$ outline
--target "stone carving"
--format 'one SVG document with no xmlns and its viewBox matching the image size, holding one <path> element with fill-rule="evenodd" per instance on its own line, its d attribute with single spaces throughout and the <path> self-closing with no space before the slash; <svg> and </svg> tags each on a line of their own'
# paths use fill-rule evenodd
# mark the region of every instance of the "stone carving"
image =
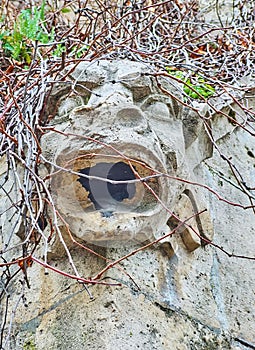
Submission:
<svg viewBox="0 0 255 350">
<path fill-rule="evenodd" d="M 181 98 L 175 81 L 163 76 L 157 78 L 150 73 L 149 67 L 141 63 L 124 60 L 116 61 L 83 62 L 74 67 L 68 67 L 66 71 L 69 81 L 61 83 L 54 87 L 49 102 L 48 114 L 54 115 L 51 124 L 56 129 L 45 134 L 42 139 L 42 147 L 45 158 L 60 167 L 52 169 L 51 189 L 55 199 L 57 208 L 68 224 L 72 233 L 80 239 L 100 245 L 113 245 L 117 242 L 154 240 L 169 232 L 179 221 L 170 214 L 175 213 L 181 220 L 185 220 L 194 213 L 206 208 L 196 187 L 188 188 L 183 181 L 177 181 L 175 177 L 193 180 L 193 169 L 204 159 L 211 156 L 211 145 L 203 129 L 202 123 L 198 117 L 183 109 L 181 103 L 175 98 Z M 202 243 L 194 230 L 208 239 L 212 238 L 213 230 L 208 211 L 188 222 L 179 229 L 185 245 L 190 251 L 195 249 Z M 161 176 L 151 177 L 161 173 L 171 177 Z M 105 178 L 103 182 L 97 178 Z M 141 182 L 139 178 L 147 179 Z"/>
</svg>

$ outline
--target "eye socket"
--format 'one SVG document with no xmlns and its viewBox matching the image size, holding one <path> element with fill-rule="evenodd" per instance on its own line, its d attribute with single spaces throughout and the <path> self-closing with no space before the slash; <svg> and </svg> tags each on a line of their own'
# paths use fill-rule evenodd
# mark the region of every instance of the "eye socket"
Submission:
<svg viewBox="0 0 255 350">
<path fill-rule="evenodd" d="M 60 105 L 58 111 L 58 115 L 61 117 L 69 113 L 74 109 L 77 107 L 81 106 L 84 103 L 82 98 L 79 96 L 66 97 L 65 95 L 64 99 L 63 97 L 61 102 L 60 100 Z"/>
<path fill-rule="evenodd" d="M 132 107 L 126 107 L 128 108 L 124 108 L 117 112 L 116 119 L 118 123 L 128 127 L 133 127 L 138 125 L 144 123 L 145 120 L 143 115 L 140 109 Z"/>
<path fill-rule="evenodd" d="M 155 94 L 157 95 L 152 95 L 147 98 L 143 103 L 141 107 L 141 109 L 151 116 L 152 117 L 156 119 L 163 120 L 168 120 L 173 117 L 172 112 L 171 114 L 172 109 L 171 100 L 167 96 L 161 95 L 159 95 Z"/>
<path fill-rule="evenodd" d="M 148 106 L 146 110 L 147 112 L 148 113 L 157 119 L 161 119 L 160 120 L 164 119 L 168 120 L 171 118 L 169 110 L 167 105 L 162 102 L 158 101 L 155 101 L 154 103 Z"/>
<path fill-rule="evenodd" d="M 160 120 L 167 120 L 175 118 L 177 118 L 177 119 L 181 117 L 181 109 L 179 106 L 177 101 L 165 95 L 154 94 L 145 99 L 141 107 L 142 110 L 147 113 L 151 117 Z"/>
</svg>

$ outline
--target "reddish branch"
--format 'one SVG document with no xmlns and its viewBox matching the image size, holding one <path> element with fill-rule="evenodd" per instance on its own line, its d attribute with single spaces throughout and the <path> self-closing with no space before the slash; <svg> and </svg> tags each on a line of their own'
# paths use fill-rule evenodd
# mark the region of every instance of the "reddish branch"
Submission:
<svg viewBox="0 0 255 350">
<path fill-rule="evenodd" d="M 40 136 L 49 131 L 59 133 L 67 137 L 74 136 L 96 144 L 111 151 L 111 157 L 118 157 L 134 165 L 137 161 L 126 156 L 115 147 L 86 136 L 60 132 L 46 123 L 51 119 L 44 112 L 52 86 L 58 82 L 71 84 L 67 77 L 82 60 L 126 58 L 142 62 L 155 69 L 150 75 L 155 78 L 162 93 L 169 95 L 179 103 L 193 110 L 202 121 L 214 148 L 228 165 L 237 186 L 245 195 L 251 205 L 244 205 L 222 197 L 219 193 L 205 184 L 195 182 L 161 173 L 139 161 L 139 165 L 151 171 L 152 175 L 143 178 L 138 175 L 136 181 L 141 181 L 170 215 L 171 211 L 149 186 L 148 179 L 166 177 L 176 181 L 203 188 L 228 205 L 245 209 L 255 209 L 254 196 L 251 192 L 254 187 L 246 185 L 241 172 L 235 164 L 235 160 L 222 153 L 212 135 L 209 123 L 212 114 L 216 113 L 227 119 L 254 138 L 255 134 L 254 127 L 255 113 L 245 105 L 241 95 L 249 89 L 253 92 L 254 86 L 244 88 L 238 80 L 246 74 L 252 76 L 255 62 L 254 21 L 253 15 L 247 11 L 249 3 L 245 0 L 238 5 L 239 17 L 233 19 L 229 26 L 210 27 L 204 23 L 195 1 L 146 1 L 134 2 L 121 7 L 114 3 L 109 7 L 108 2 L 99 0 L 85 2 L 77 1 L 64 1 L 63 8 L 76 9 L 70 24 L 61 8 L 55 11 L 49 2 L 46 25 L 51 22 L 55 29 L 54 43 L 27 43 L 33 53 L 32 63 L 27 71 L 24 62 L 17 62 L 6 55 L 0 47 L 1 72 L 0 83 L 0 157 L 6 156 L 8 170 L 7 175 L 16 178 L 18 191 L 21 195 L 17 203 L 5 192 L 10 201 L 9 210 L 15 208 L 16 214 L 22 217 L 26 237 L 17 245 L 13 245 L 11 233 L 7 245 L 1 253 L 3 257 L 8 252 L 19 250 L 21 258 L 1 263 L 0 267 L 5 268 L 2 278 L 8 277 L 5 284 L 6 290 L 10 280 L 18 275 L 17 271 L 22 271 L 26 276 L 26 269 L 34 262 L 57 273 L 85 284 L 119 285 L 100 281 L 101 276 L 111 268 L 117 267 L 135 283 L 133 278 L 120 267 L 121 262 L 137 253 L 154 246 L 162 240 L 176 233 L 178 228 L 183 225 L 189 226 L 189 219 L 181 221 L 175 229 L 159 239 L 143 246 L 114 261 L 110 261 L 90 248 L 76 241 L 70 231 L 68 224 L 59 213 L 51 196 L 47 182 L 54 173 L 45 178 L 39 177 L 38 168 L 40 163 L 53 165 L 57 171 L 70 171 L 67 164 L 65 169 L 51 163 L 41 155 Z M 70 274 L 55 268 L 47 263 L 47 254 L 48 244 L 53 235 L 61 234 L 58 225 L 58 220 L 62 221 L 73 243 L 88 252 L 106 261 L 107 266 L 93 278 L 84 278 L 79 276 L 63 237 L 61 238 L 74 274 Z M 212 99 L 204 96 L 184 81 L 166 72 L 166 67 L 192 75 L 200 74 L 206 82 L 214 87 L 218 97 L 226 96 L 241 109 L 246 119 L 239 115 L 238 121 L 215 107 Z M 185 86 L 197 94 L 199 100 L 207 104 L 211 114 L 204 116 L 192 105 L 193 99 L 183 93 L 184 99 L 174 96 L 160 84 L 160 76 L 170 79 L 179 84 L 183 91 Z M 1 24 L 9 30 L 18 12 L 8 0 L 4 0 L 0 15 L 5 21 Z M 201 240 L 221 251 L 229 257 L 254 260 L 254 257 L 232 253 L 194 231 Z M 39 245 L 45 248 L 45 262 L 36 257 L 36 249 Z M 52 55 L 58 45 L 65 45 L 65 51 L 60 58 Z M 43 219 L 48 223 L 51 229 L 47 235 L 38 222 Z M 18 166 L 22 166 L 25 178 L 20 178 L 16 171 Z M 41 2 L 36 0 L 30 3 L 31 8 L 35 5 L 40 6 Z M 8 269 L 12 266 L 19 266 L 18 270 L 12 273 Z M 27 6 L 27 2 L 20 2 L 20 7 Z M 3 343 L 3 329 L 1 335 L 1 347 Z M 78 58 L 77 53 L 82 49 L 82 54 Z M 36 154 L 35 159 L 31 160 L 31 154 Z M 114 182 L 105 178 L 104 181 Z M 67 69 L 70 64 L 74 65 Z M 13 232 L 17 231 L 15 226 Z"/>
</svg>

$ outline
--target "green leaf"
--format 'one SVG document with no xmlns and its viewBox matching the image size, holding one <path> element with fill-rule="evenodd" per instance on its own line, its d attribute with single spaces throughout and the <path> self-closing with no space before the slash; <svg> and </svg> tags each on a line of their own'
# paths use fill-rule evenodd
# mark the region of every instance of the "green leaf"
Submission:
<svg viewBox="0 0 255 350">
<path fill-rule="evenodd" d="M 70 13 L 71 11 L 71 9 L 67 8 L 62 8 L 61 11 L 63 13 Z"/>
<path fill-rule="evenodd" d="M 31 9 L 25 9 L 21 11 L 14 24 L 13 32 L 8 33 L 4 31 L 0 33 L 1 37 L 0 38 L 3 42 L 2 48 L 3 47 L 7 55 L 10 55 L 14 60 L 24 61 L 29 64 L 31 61 L 31 41 L 38 41 L 45 44 L 50 42 L 49 41 L 53 41 L 55 35 L 54 28 L 52 28 L 51 33 L 47 33 L 42 24 L 45 19 L 45 0 L 43 0 L 40 8 L 35 7 L 32 13 Z"/>
<path fill-rule="evenodd" d="M 40 20 L 43 21 L 45 20 L 45 0 L 43 0 L 41 6 L 40 10 L 39 15 Z"/>
<path fill-rule="evenodd" d="M 178 79 L 183 81 L 183 90 L 185 94 L 194 99 L 201 99 L 201 96 L 205 98 L 207 98 L 213 95 L 215 91 L 215 88 L 211 85 L 207 83 L 206 82 L 204 78 L 197 74 L 192 76 L 192 82 L 190 76 L 187 72 L 177 70 L 173 70 L 169 67 L 166 67 L 167 72 L 174 77 L 178 78 Z"/>
<path fill-rule="evenodd" d="M 53 56 L 58 57 L 59 57 L 63 54 L 62 53 L 66 51 L 66 49 L 65 45 L 59 44 L 57 44 L 56 48 L 53 52 Z"/>
</svg>

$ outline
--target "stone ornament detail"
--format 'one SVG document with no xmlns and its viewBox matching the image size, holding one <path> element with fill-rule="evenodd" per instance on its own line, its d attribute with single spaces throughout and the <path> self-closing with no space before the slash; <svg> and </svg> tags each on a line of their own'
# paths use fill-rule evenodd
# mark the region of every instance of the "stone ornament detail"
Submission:
<svg viewBox="0 0 255 350">
<path fill-rule="evenodd" d="M 57 208 L 67 223 L 71 231 L 78 239 L 98 245 L 111 246 L 129 241 L 141 242 L 154 240 L 169 232 L 172 226 L 177 223 L 171 216 L 171 212 L 175 213 L 181 220 L 185 220 L 199 210 L 207 209 L 197 189 L 187 188 L 184 182 L 176 180 L 175 177 L 194 180 L 193 170 L 202 160 L 211 156 L 211 146 L 199 119 L 185 111 L 174 97 L 182 98 L 176 82 L 166 77 L 155 78 L 147 65 L 126 60 L 114 61 L 83 62 L 74 67 L 67 67 L 64 74 L 68 74 L 68 80 L 54 86 L 49 100 L 47 113 L 53 116 L 51 123 L 54 128 L 60 132 L 50 131 L 42 137 L 42 148 L 44 157 L 50 162 L 58 166 L 51 169 L 51 189 Z M 201 235 L 211 240 L 213 233 L 213 229 L 208 212 L 193 219 L 178 229 L 188 250 L 192 251 L 201 245 L 201 240 L 194 232 L 191 227 Z M 159 173 L 171 175 L 169 176 L 151 176 Z M 140 182 L 139 178 L 148 179 Z"/>
</svg>

